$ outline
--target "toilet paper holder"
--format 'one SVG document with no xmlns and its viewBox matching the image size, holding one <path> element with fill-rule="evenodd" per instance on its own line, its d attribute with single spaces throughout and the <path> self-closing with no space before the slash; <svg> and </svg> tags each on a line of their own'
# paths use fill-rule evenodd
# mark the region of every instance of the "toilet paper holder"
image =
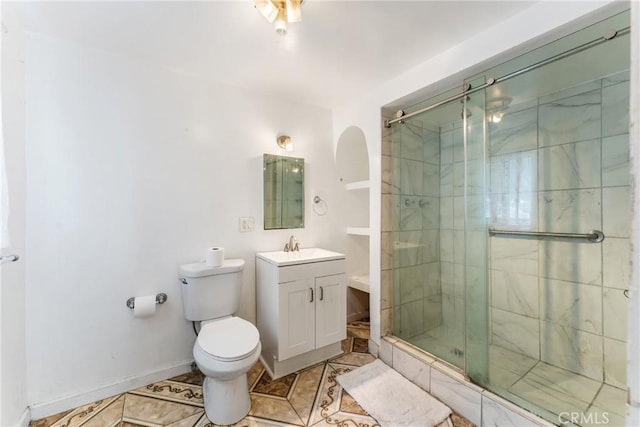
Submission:
<svg viewBox="0 0 640 427">
<path fill-rule="evenodd" d="M 168 298 L 166 294 L 164 293 L 159 293 L 158 295 L 157 293 L 155 300 L 156 304 L 163 304 Z M 126 301 L 126 304 L 128 308 L 133 310 L 135 307 L 135 299 L 136 298 L 132 297 Z"/>
</svg>

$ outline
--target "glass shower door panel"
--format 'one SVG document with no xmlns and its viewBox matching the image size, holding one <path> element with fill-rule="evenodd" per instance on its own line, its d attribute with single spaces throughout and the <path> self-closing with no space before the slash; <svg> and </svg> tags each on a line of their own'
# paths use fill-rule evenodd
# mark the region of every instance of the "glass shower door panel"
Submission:
<svg viewBox="0 0 640 427">
<path fill-rule="evenodd" d="M 540 345 L 539 294 L 539 240 L 534 237 L 522 237 L 494 236 L 488 238 L 487 264 L 488 349 L 489 362 L 484 378 L 480 375 L 474 378 L 482 385 L 494 392 L 517 401 L 509 391 L 510 387 L 530 369 L 534 366 L 539 358 Z M 539 198 L 538 149 L 538 98 L 533 93 L 531 76 L 526 74 L 492 86 L 485 90 L 487 154 L 487 196 L 488 214 L 487 227 L 509 230 L 538 231 Z"/>
<path fill-rule="evenodd" d="M 566 413 L 600 419 L 606 411 L 612 425 L 623 425 L 626 379 L 624 356 L 627 336 L 626 327 L 629 245 L 629 86 L 628 35 L 620 35 L 611 41 L 579 52 L 489 87 L 486 91 L 488 194 L 489 205 L 488 226 L 501 229 L 559 233 L 585 233 L 593 229 L 604 231 L 605 240 L 600 243 L 568 238 L 489 236 L 488 266 L 489 364 L 485 375 L 473 370 L 472 332 L 468 330 L 468 369 L 470 377 L 484 387 L 555 423 Z M 599 26 L 599 31 L 626 26 L 622 15 Z M 571 36 L 575 45 L 591 40 L 594 35 L 577 33 Z M 488 76 L 497 77 L 510 63 L 487 72 Z M 473 285 L 468 282 L 467 301 L 471 307 Z M 519 62 L 531 63 L 535 60 L 525 56 Z"/>
<path fill-rule="evenodd" d="M 488 370 L 488 306 L 487 269 L 487 218 L 488 214 L 486 150 L 485 91 L 478 91 L 467 97 L 464 103 L 466 113 L 464 123 L 465 134 L 464 203 L 464 240 L 465 244 L 464 275 L 465 326 L 464 336 L 466 350 L 465 354 L 467 375 L 476 382 L 483 381 Z M 483 76 L 467 82 L 473 87 L 481 86 L 486 82 Z"/>
<path fill-rule="evenodd" d="M 392 139 L 391 151 L 392 157 L 391 192 L 389 196 L 393 257 L 393 334 L 459 367 L 464 368 L 463 357 L 464 341 L 462 337 L 462 287 L 459 282 L 463 269 L 455 269 L 455 260 L 462 255 L 454 252 L 455 241 L 463 236 L 463 216 L 461 203 L 458 218 L 454 212 L 454 198 L 463 196 L 462 174 L 463 160 L 463 134 L 460 103 L 444 106 L 394 125 L 391 131 Z M 456 232 L 454 225 L 460 227 L 460 232 Z"/>
</svg>

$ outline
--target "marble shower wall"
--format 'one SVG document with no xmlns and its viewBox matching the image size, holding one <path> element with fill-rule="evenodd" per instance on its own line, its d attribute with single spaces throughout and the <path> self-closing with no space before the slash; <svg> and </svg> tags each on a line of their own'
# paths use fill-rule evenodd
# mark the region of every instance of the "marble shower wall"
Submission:
<svg viewBox="0 0 640 427">
<path fill-rule="evenodd" d="M 415 119 L 389 129 L 383 128 L 382 179 L 382 323 L 388 322 L 388 334 L 393 329 L 395 335 L 406 339 L 428 332 L 434 337 L 446 337 L 447 345 L 462 348 L 464 344 L 465 222 L 464 180 L 465 176 L 463 121 L 459 118 L 452 123 L 437 127 Z M 483 159 L 481 135 L 471 135 L 470 140 L 475 141 L 467 154 L 469 165 L 467 171 L 471 183 L 468 188 L 470 222 L 467 231 L 485 234 Z M 482 114 L 469 118 L 470 128 L 482 133 Z M 484 245 L 484 238 L 470 238 L 476 245 Z M 474 253 L 485 255 L 485 247 L 478 247 Z"/>
<path fill-rule="evenodd" d="M 440 232 L 439 237 L 441 270 L 443 325 L 449 334 L 454 336 L 455 341 L 462 345 L 464 339 L 462 335 L 464 322 L 464 284 L 465 272 L 464 268 L 465 256 L 464 215 L 464 136 L 462 119 L 454 123 L 440 127 L 440 148 L 441 152 L 440 163 Z"/>
<path fill-rule="evenodd" d="M 403 338 L 411 338 L 441 324 L 443 315 L 442 294 L 440 284 L 439 220 L 440 206 L 440 154 L 439 131 L 428 128 L 418 121 L 412 120 L 383 133 L 382 234 L 382 295 L 389 294 L 392 301 L 392 312 L 385 316 L 383 306 L 383 319 L 392 317 L 393 334 Z"/>
<path fill-rule="evenodd" d="M 630 193 L 629 188 L 629 89 L 628 72 L 623 72 L 510 107 L 500 123 L 489 123 L 489 190 L 491 210 L 490 224 L 498 228 L 584 233 L 592 229 L 602 230 L 606 237 L 602 244 L 573 240 L 543 240 L 494 236 L 490 240 L 491 339 L 493 344 L 618 387 L 625 387 L 626 321 L 627 299 L 624 293 L 628 286 Z"/>
</svg>

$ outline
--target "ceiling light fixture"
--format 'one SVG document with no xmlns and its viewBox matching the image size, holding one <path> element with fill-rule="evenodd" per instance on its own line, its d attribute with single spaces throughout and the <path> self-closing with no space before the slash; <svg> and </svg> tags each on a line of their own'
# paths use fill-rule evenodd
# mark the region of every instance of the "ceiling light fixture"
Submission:
<svg viewBox="0 0 640 427">
<path fill-rule="evenodd" d="M 273 24 L 276 32 L 280 35 L 286 35 L 287 31 L 287 23 L 301 22 L 301 14 L 300 7 L 302 3 L 302 0 L 254 0 L 254 7 L 259 10 L 268 21 Z"/>
<path fill-rule="evenodd" d="M 292 141 L 290 136 L 284 135 L 282 135 L 277 137 L 277 145 L 281 148 L 286 150 L 287 151 L 292 152 L 294 148 L 293 141 Z"/>
</svg>

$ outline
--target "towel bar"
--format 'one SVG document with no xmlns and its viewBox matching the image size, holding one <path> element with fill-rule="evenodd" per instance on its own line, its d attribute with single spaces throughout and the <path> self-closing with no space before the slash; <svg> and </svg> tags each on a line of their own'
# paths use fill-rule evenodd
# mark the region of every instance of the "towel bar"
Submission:
<svg viewBox="0 0 640 427">
<path fill-rule="evenodd" d="M 599 243 L 603 241 L 605 237 L 601 231 L 597 230 L 591 230 L 587 233 L 583 234 L 579 233 L 566 233 L 546 232 L 542 232 L 518 230 L 506 230 L 491 228 L 489 228 L 489 236 L 504 235 L 526 236 L 541 237 L 571 238 L 584 239 L 594 243 Z"/>
<path fill-rule="evenodd" d="M 0 256 L 0 264 L 6 264 L 4 263 L 14 262 L 18 261 L 20 257 L 19 256 L 15 254 L 11 254 L 11 255 L 4 256 Z"/>
</svg>

